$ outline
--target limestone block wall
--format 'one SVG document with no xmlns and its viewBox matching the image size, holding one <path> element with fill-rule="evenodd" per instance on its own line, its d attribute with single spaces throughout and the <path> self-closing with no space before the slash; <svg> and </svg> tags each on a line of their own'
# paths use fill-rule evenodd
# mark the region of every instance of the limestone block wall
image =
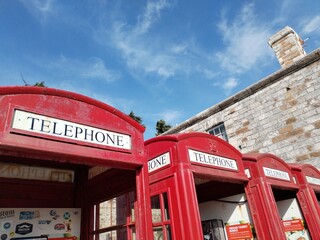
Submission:
<svg viewBox="0 0 320 240">
<path fill-rule="evenodd" d="M 288 162 L 309 163 L 320 168 L 320 61 L 319 59 L 320 51 L 318 50 L 294 65 L 284 70 L 280 70 L 272 75 L 226 100 L 202 112 L 166 133 L 189 132 L 195 131 L 202 132 L 206 132 L 211 128 L 219 123 L 224 123 L 228 134 L 229 142 L 243 153 L 253 152 L 268 153 L 273 153 Z"/>
</svg>

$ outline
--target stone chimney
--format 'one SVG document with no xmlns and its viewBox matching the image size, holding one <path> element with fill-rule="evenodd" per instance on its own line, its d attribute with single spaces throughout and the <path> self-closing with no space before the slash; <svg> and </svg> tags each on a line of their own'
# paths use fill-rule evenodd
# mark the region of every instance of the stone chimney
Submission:
<svg viewBox="0 0 320 240">
<path fill-rule="evenodd" d="M 289 66 L 298 60 L 307 55 L 303 48 L 304 41 L 299 37 L 293 29 L 287 26 L 272 36 L 270 38 L 268 42 L 270 46 L 274 51 L 282 68 L 285 68 Z"/>
</svg>

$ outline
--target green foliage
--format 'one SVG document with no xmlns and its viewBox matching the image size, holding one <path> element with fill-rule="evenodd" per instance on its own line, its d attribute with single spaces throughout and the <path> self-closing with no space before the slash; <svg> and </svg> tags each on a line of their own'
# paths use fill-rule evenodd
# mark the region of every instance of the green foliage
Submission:
<svg viewBox="0 0 320 240">
<path fill-rule="evenodd" d="M 37 82 L 32 86 L 42 87 L 46 87 L 46 84 L 45 86 L 44 81 L 40 81 L 42 82 Z"/>
<path fill-rule="evenodd" d="M 42 82 L 37 82 L 32 86 L 43 87 L 48 87 L 46 86 L 44 81 L 40 81 Z M 24 86 L 30 86 L 30 85 L 24 78 L 22 74 L 21 75 L 22 81 L 24 82 Z"/>
<path fill-rule="evenodd" d="M 129 116 L 133 119 L 140 124 L 142 124 L 142 118 L 139 116 L 135 115 L 133 111 L 131 111 L 128 116 Z"/>
<path fill-rule="evenodd" d="M 160 135 L 168 130 L 173 126 L 166 124 L 165 120 L 162 119 L 160 120 L 156 123 L 156 136 Z"/>
</svg>

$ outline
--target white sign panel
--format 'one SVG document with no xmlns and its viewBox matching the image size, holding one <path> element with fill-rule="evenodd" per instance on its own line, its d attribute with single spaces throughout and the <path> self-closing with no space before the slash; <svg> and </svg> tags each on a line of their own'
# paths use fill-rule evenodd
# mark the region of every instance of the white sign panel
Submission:
<svg viewBox="0 0 320 240">
<path fill-rule="evenodd" d="M 311 184 L 318 185 L 320 185 L 320 179 L 308 176 L 306 176 L 307 182 Z"/>
<path fill-rule="evenodd" d="M 150 173 L 161 168 L 165 166 L 170 165 L 171 161 L 169 152 L 168 152 L 148 161 L 148 172 Z"/>
<path fill-rule="evenodd" d="M 248 178 L 251 178 L 251 174 L 249 169 L 245 169 L 244 171 Z"/>
<path fill-rule="evenodd" d="M 238 170 L 237 162 L 235 160 L 219 156 L 209 154 L 202 152 L 189 149 L 188 149 L 190 161 L 192 162 L 206 164 L 206 165 L 215 166 L 228 169 L 237 170 Z"/>
<path fill-rule="evenodd" d="M 290 178 L 288 173 L 283 171 L 278 170 L 265 167 L 263 167 L 263 169 L 265 176 L 273 178 L 281 179 L 283 180 L 290 181 Z"/>
<path fill-rule="evenodd" d="M 40 134 L 79 141 L 100 145 L 113 147 L 130 150 L 131 148 L 131 137 L 128 135 L 122 134 L 88 126 L 58 119 L 36 114 L 19 110 L 15 110 L 12 126 L 12 128 Z"/>
</svg>

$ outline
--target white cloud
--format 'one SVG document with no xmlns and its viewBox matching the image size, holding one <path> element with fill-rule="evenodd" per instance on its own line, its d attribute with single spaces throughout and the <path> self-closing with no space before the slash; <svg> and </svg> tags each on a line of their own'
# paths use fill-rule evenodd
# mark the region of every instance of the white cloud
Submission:
<svg viewBox="0 0 320 240">
<path fill-rule="evenodd" d="M 148 31 L 157 20 L 159 20 L 161 13 L 164 9 L 168 8 L 172 5 L 169 1 L 165 0 L 161 0 L 157 1 L 148 1 L 145 10 L 138 18 L 138 23 L 136 27 L 134 32 L 137 34 L 142 34 Z"/>
<path fill-rule="evenodd" d="M 115 108 L 121 111 L 126 114 L 127 114 L 133 109 L 134 109 L 137 104 L 133 99 L 120 98 L 113 96 L 108 95 L 108 91 L 97 93 L 97 91 L 93 91 L 90 89 L 86 88 L 80 84 L 74 84 L 74 82 L 67 81 L 63 81 L 58 83 L 60 84 L 51 86 L 51 85 L 48 87 L 52 87 L 69 91 L 78 93 L 89 97 L 102 102 Z"/>
<path fill-rule="evenodd" d="M 254 66 L 256 66 L 257 62 L 264 60 L 271 52 L 267 43 L 267 39 L 271 36 L 271 32 L 265 24 L 260 24 L 257 20 L 257 18 L 254 14 L 254 4 L 252 3 L 244 6 L 241 10 L 240 14 L 230 23 L 223 17 L 218 26 L 223 36 L 223 40 L 226 46 L 225 50 L 218 52 L 216 55 L 219 61 L 221 67 L 229 72 L 234 74 L 238 73 L 239 74 L 249 70 Z"/>
<path fill-rule="evenodd" d="M 64 55 L 60 55 L 60 57 L 54 60 L 43 60 L 40 62 L 37 60 L 31 60 L 35 63 L 42 66 L 46 66 L 48 68 L 57 72 L 62 76 L 67 77 L 86 79 L 92 79 L 105 82 L 107 83 L 115 81 L 120 78 L 120 74 L 112 70 L 108 69 L 102 59 L 95 57 L 90 58 L 84 61 L 81 61 L 77 59 L 73 59 L 65 57 Z M 42 63 L 46 62 L 46 64 Z"/>
<path fill-rule="evenodd" d="M 168 109 L 168 110 L 161 112 L 157 114 L 156 114 L 159 119 L 162 119 L 169 123 L 175 122 L 182 116 L 182 112 L 181 111 L 173 110 Z"/>
<path fill-rule="evenodd" d="M 119 98 L 112 96 L 110 96 L 106 93 L 100 94 L 89 92 L 87 93 L 92 95 L 91 96 L 91 97 L 98 100 L 103 102 L 121 111 L 126 114 L 130 113 L 136 106 L 138 104 L 132 98 L 128 99 L 124 98 Z"/>
<path fill-rule="evenodd" d="M 53 15 L 55 14 L 56 10 L 57 10 L 55 5 L 54 4 L 54 0 L 30 0 L 28 1 L 21 1 L 29 12 L 36 18 L 40 20 L 41 23 L 47 22 L 48 18 Z"/>
<path fill-rule="evenodd" d="M 88 20 L 80 11 L 73 11 L 75 9 L 64 3 L 67 1 L 47 0 L 21 0 L 21 1 L 31 16 L 32 16 L 42 25 L 46 27 L 49 25 L 54 27 L 63 24 L 62 31 L 65 26 L 70 26 L 78 31 L 91 35 L 95 28 L 90 21 L 95 18 L 93 17 Z M 102 6 L 98 4 L 103 4 L 102 0 L 96 1 L 94 7 L 98 9 Z M 90 12 L 90 7 L 93 6 L 91 2 L 87 6 L 86 11 Z M 75 5 L 79 3 L 75 1 Z M 87 4 L 83 2 L 79 4 Z"/>
<path fill-rule="evenodd" d="M 208 79 L 212 79 L 216 78 L 219 74 L 218 72 L 210 69 L 204 68 L 203 67 L 198 65 L 196 68 L 196 70 L 206 77 Z"/>
<path fill-rule="evenodd" d="M 228 78 L 227 81 L 226 80 L 223 84 L 223 89 L 225 89 L 227 93 L 230 93 L 238 84 L 238 80 L 234 78 Z"/>
<path fill-rule="evenodd" d="M 315 15 L 312 19 L 308 19 L 304 21 L 303 20 L 302 29 L 302 33 L 305 34 L 309 34 L 315 32 L 316 32 L 320 33 L 320 15 L 316 16 Z"/>
<path fill-rule="evenodd" d="M 102 60 L 103 59 L 96 58 L 92 58 L 89 63 L 84 63 L 87 64 L 88 64 L 84 69 L 80 70 L 80 76 L 84 77 L 85 78 L 97 79 L 101 79 L 107 82 L 111 82 L 117 80 L 120 76 L 121 75 L 107 68 Z"/>
<path fill-rule="evenodd" d="M 172 53 L 177 54 L 182 54 L 186 53 L 188 48 L 188 44 L 184 42 L 183 43 L 172 45 L 170 49 Z"/>
<path fill-rule="evenodd" d="M 225 79 L 227 80 L 221 81 L 217 81 L 212 83 L 212 86 L 217 87 L 219 87 L 223 89 L 226 96 L 230 95 L 230 94 L 235 87 L 238 86 L 239 82 L 240 81 L 236 78 L 232 77 L 229 77 Z"/>
<path fill-rule="evenodd" d="M 33 1 L 36 8 L 42 12 L 49 12 L 51 9 L 53 0 L 52 2 L 52 0 L 42 1 L 44 0 L 38 1 L 40 0 L 35 0 Z"/>
<path fill-rule="evenodd" d="M 139 75 L 140 80 L 145 77 L 144 74 L 154 76 L 154 80 L 161 84 L 165 83 L 167 79 L 175 77 L 179 73 L 188 73 L 194 64 L 191 63 L 199 60 L 199 56 L 193 53 L 190 47 L 195 51 L 195 46 L 190 46 L 191 42 L 185 41 L 175 44 L 172 43 L 162 36 L 160 37 L 156 34 L 148 32 L 161 21 L 161 17 L 165 11 L 171 10 L 175 3 L 174 1 L 162 0 L 156 1 L 149 1 L 143 11 L 138 15 L 136 25 L 123 20 L 112 21 L 112 28 L 99 29 L 94 35 L 97 41 L 102 42 L 101 38 L 113 49 L 120 53 L 132 75 Z M 106 41 L 106 37 L 109 39 Z"/>
<path fill-rule="evenodd" d="M 113 46 L 121 52 L 122 56 L 125 60 L 128 67 L 135 71 L 141 71 L 141 70 L 145 73 L 153 73 L 159 76 L 164 78 L 168 78 L 174 76 L 176 71 L 179 70 L 179 61 L 176 61 L 175 56 L 171 54 L 167 51 L 160 50 L 158 45 L 150 40 L 145 36 L 136 35 L 131 33 L 131 32 L 124 23 L 119 23 L 119 22 L 114 25 L 113 33 L 111 34 Z"/>
</svg>

